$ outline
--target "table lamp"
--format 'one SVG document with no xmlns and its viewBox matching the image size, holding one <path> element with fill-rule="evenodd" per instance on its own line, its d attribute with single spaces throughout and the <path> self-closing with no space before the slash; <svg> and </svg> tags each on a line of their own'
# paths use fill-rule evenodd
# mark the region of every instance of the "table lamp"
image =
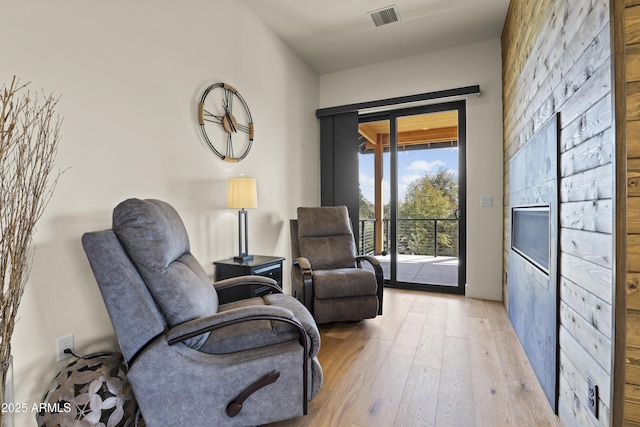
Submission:
<svg viewBox="0 0 640 427">
<path fill-rule="evenodd" d="M 239 262 L 246 262 L 252 260 L 253 256 L 248 254 L 248 233 L 247 220 L 248 212 L 244 209 L 254 208 L 258 208 L 256 179 L 241 175 L 240 177 L 229 178 L 228 185 L 228 192 L 227 207 L 239 209 L 238 214 L 239 223 L 238 226 L 239 250 L 238 256 L 234 257 L 234 261 Z"/>
</svg>

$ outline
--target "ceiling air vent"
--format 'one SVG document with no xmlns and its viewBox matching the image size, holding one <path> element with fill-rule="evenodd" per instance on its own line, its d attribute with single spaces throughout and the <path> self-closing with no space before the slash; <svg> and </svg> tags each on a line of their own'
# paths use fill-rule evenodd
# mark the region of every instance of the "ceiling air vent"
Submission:
<svg viewBox="0 0 640 427">
<path fill-rule="evenodd" d="M 381 9 L 370 12 L 368 12 L 373 20 L 376 26 L 377 27 L 391 23 L 398 22 L 400 18 L 396 5 L 392 5 Z"/>
</svg>

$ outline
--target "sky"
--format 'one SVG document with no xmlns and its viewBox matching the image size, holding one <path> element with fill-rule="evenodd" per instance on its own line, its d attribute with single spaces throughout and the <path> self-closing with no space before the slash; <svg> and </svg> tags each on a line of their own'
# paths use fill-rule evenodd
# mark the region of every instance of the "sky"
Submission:
<svg viewBox="0 0 640 427">
<path fill-rule="evenodd" d="M 441 169 L 452 169 L 457 177 L 458 161 L 458 147 L 453 147 L 424 150 L 402 151 L 398 152 L 398 167 L 399 181 L 398 196 L 400 201 L 404 201 L 407 188 L 410 183 L 422 177 L 426 173 L 433 173 Z M 359 159 L 359 175 L 360 187 L 365 198 L 373 204 L 374 198 L 374 154 L 360 154 Z M 383 171 L 383 204 L 389 203 L 390 185 L 389 154 L 385 152 Z"/>
</svg>

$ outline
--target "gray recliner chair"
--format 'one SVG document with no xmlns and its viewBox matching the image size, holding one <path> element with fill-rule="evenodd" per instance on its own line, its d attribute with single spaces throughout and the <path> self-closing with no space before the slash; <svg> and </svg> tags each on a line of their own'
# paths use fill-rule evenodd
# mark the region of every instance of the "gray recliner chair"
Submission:
<svg viewBox="0 0 640 427">
<path fill-rule="evenodd" d="M 318 324 L 361 320 L 374 317 L 382 313 L 383 293 L 383 272 L 378 260 L 371 256 L 358 256 L 347 208 L 345 206 L 333 207 L 298 207 L 297 212 L 297 220 L 290 220 L 291 244 L 293 260 L 292 271 L 292 295 L 302 302 L 313 315 Z M 362 261 L 368 262 L 372 268 L 368 269 L 363 268 Z"/>
<path fill-rule="evenodd" d="M 147 426 L 251 426 L 288 419 L 307 414 L 307 404 L 318 392 L 322 383 L 322 371 L 316 356 L 320 346 L 320 334 L 309 311 L 293 297 L 279 293 L 218 305 L 217 290 L 254 284 L 273 286 L 275 291 L 281 292 L 273 280 L 258 276 L 247 276 L 219 281 L 212 285 L 203 268 L 191 254 L 186 230 L 177 212 L 163 201 L 130 199 L 123 202 L 113 210 L 113 229 L 83 234 L 82 242 L 101 292 L 128 367 L 128 377 Z"/>
</svg>

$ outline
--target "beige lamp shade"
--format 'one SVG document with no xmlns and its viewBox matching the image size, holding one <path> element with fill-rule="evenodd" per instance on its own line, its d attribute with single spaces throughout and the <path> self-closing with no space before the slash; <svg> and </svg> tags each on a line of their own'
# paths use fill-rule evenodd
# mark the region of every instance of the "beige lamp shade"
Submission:
<svg viewBox="0 0 640 427">
<path fill-rule="evenodd" d="M 258 207 L 256 179 L 254 178 L 241 176 L 242 177 L 237 177 L 229 178 L 228 185 L 228 196 L 227 207 L 241 209 L 256 208 Z"/>
</svg>

